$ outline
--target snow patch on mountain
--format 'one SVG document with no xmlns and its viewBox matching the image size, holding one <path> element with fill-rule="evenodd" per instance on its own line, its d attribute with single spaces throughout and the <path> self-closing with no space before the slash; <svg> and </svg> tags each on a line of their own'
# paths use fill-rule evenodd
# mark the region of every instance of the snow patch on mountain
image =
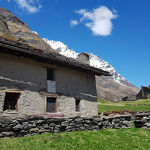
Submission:
<svg viewBox="0 0 150 150">
<path fill-rule="evenodd" d="M 48 43 L 51 47 L 62 55 L 63 55 L 70 58 L 75 58 L 76 59 L 77 58 L 79 53 L 77 53 L 73 50 L 71 50 L 63 43 L 59 41 L 47 40 L 49 39 L 43 38 L 44 41 Z"/>
<path fill-rule="evenodd" d="M 93 54 L 89 54 L 90 58 L 90 65 L 97 68 L 102 69 L 102 70 L 110 72 L 110 73 L 112 76 L 114 80 L 115 81 L 124 86 L 132 87 L 132 85 L 123 77 L 117 72 L 113 66 L 112 66 L 107 62 L 97 56 Z M 48 43 L 51 47 L 62 55 L 66 56 L 67 57 L 77 59 L 79 54 L 80 53 L 75 52 L 74 50 L 70 50 L 65 44 L 59 41 L 47 40 L 49 39 L 43 38 L 44 41 Z"/>
<path fill-rule="evenodd" d="M 115 81 L 125 86 L 126 86 L 127 82 L 127 80 L 118 73 L 117 72 L 113 66 L 112 66 L 107 62 L 100 58 L 98 58 L 100 57 L 93 54 L 90 54 L 90 65 L 94 67 L 99 68 L 106 71 L 110 72 L 110 73 Z"/>
<path fill-rule="evenodd" d="M 39 35 L 36 31 L 30 31 L 33 33 Z"/>
</svg>

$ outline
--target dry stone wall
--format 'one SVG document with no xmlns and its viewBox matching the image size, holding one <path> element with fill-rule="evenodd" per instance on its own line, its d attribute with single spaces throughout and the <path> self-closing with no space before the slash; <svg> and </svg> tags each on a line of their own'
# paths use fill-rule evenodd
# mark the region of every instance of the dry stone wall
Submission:
<svg viewBox="0 0 150 150">
<path fill-rule="evenodd" d="M 136 128 L 141 128 L 150 129 L 150 113 L 139 113 L 141 114 L 137 114 L 135 115 L 135 119 L 134 123 Z"/>
<path fill-rule="evenodd" d="M 98 117 L 100 116 L 94 117 L 82 117 L 62 118 L 52 118 L 40 116 L 32 116 L 24 118 L 12 119 L 8 118 L 4 118 L 4 117 L 0 118 L 0 138 L 9 137 L 19 137 L 28 135 L 41 134 L 47 132 L 53 133 L 64 132 L 78 131 L 91 130 L 100 130 L 104 128 L 113 128 L 117 129 L 122 128 L 131 128 L 132 124 L 134 123 L 135 127 L 137 128 L 141 128 L 150 129 L 150 112 L 144 113 L 145 112 L 141 113 L 135 113 L 128 115 L 120 115 L 108 116 Z"/>
<path fill-rule="evenodd" d="M 47 132 L 55 133 L 60 132 L 64 132 L 64 131 L 68 132 L 73 131 L 95 130 L 99 130 L 103 128 L 130 128 L 132 124 L 131 117 L 130 115 L 119 115 L 121 116 L 105 117 L 88 117 L 80 118 L 82 117 L 64 118 L 54 118 L 34 117 L 30 117 L 23 119 L 16 119 L 0 118 L 0 138 L 7 137 L 18 137 L 28 135 L 39 134 Z"/>
</svg>

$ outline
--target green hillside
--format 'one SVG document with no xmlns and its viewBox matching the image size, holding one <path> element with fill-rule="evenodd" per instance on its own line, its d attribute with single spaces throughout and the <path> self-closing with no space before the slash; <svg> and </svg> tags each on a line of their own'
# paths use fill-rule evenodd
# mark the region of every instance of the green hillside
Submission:
<svg viewBox="0 0 150 150">
<path fill-rule="evenodd" d="M 98 99 L 98 112 L 101 113 L 109 111 L 122 110 L 140 111 L 150 111 L 150 99 L 146 99 L 134 101 L 126 101 L 126 102 L 124 101 L 116 103 L 100 99 Z"/>
</svg>

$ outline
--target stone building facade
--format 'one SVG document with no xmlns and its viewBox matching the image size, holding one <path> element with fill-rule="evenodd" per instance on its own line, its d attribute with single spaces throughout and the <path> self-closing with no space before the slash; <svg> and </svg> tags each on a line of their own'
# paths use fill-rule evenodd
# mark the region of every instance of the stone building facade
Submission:
<svg viewBox="0 0 150 150">
<path fill-rule="evenodd" d="M 66 116 L 93 116 L 97 115 L 97 95 L 95 81 L 95 75 L 109 75 L 109 73 L 102 70 L 91 67 L 85 64 L 81 64 L 73 59 L 69 59 L 58 54 L 52 54 L 31 48 L 32 47 L 28 48 L 24 46 L 16 46 L 14 43 L 1 41 L 0 44 L 0 116 L 19 116 L 41 114 L 50 114 Z"/>
<path fill-rule="evenodd" d="M 141 86 L 141 90 L 140 91 L 136 96 L 137 99 L 150 99 L 150 86 L 148 87 Z"/>
</svg>

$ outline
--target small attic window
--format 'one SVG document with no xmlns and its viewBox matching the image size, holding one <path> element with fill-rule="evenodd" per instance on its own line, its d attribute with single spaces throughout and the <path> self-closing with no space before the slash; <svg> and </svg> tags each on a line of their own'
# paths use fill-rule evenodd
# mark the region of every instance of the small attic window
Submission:
<svg viewBox="0 0 150 150">
<path fill-rule="evenodd" d="M 47 80 L 55 81 L 53 80 L 55 80 L 54 75 L 54 71 L 49 69 L 47 69 Z"/>
<path fill-rule="evenodd" d="M 18 100 L 20 96 L 20 93 L 12 93 L 6 92 L 4 103 L 4 106 L 3 110 L 6 111 L 4 110 L 15 111 L 13 110 L 17 111 L 18 107 Z"/>
</svg>

